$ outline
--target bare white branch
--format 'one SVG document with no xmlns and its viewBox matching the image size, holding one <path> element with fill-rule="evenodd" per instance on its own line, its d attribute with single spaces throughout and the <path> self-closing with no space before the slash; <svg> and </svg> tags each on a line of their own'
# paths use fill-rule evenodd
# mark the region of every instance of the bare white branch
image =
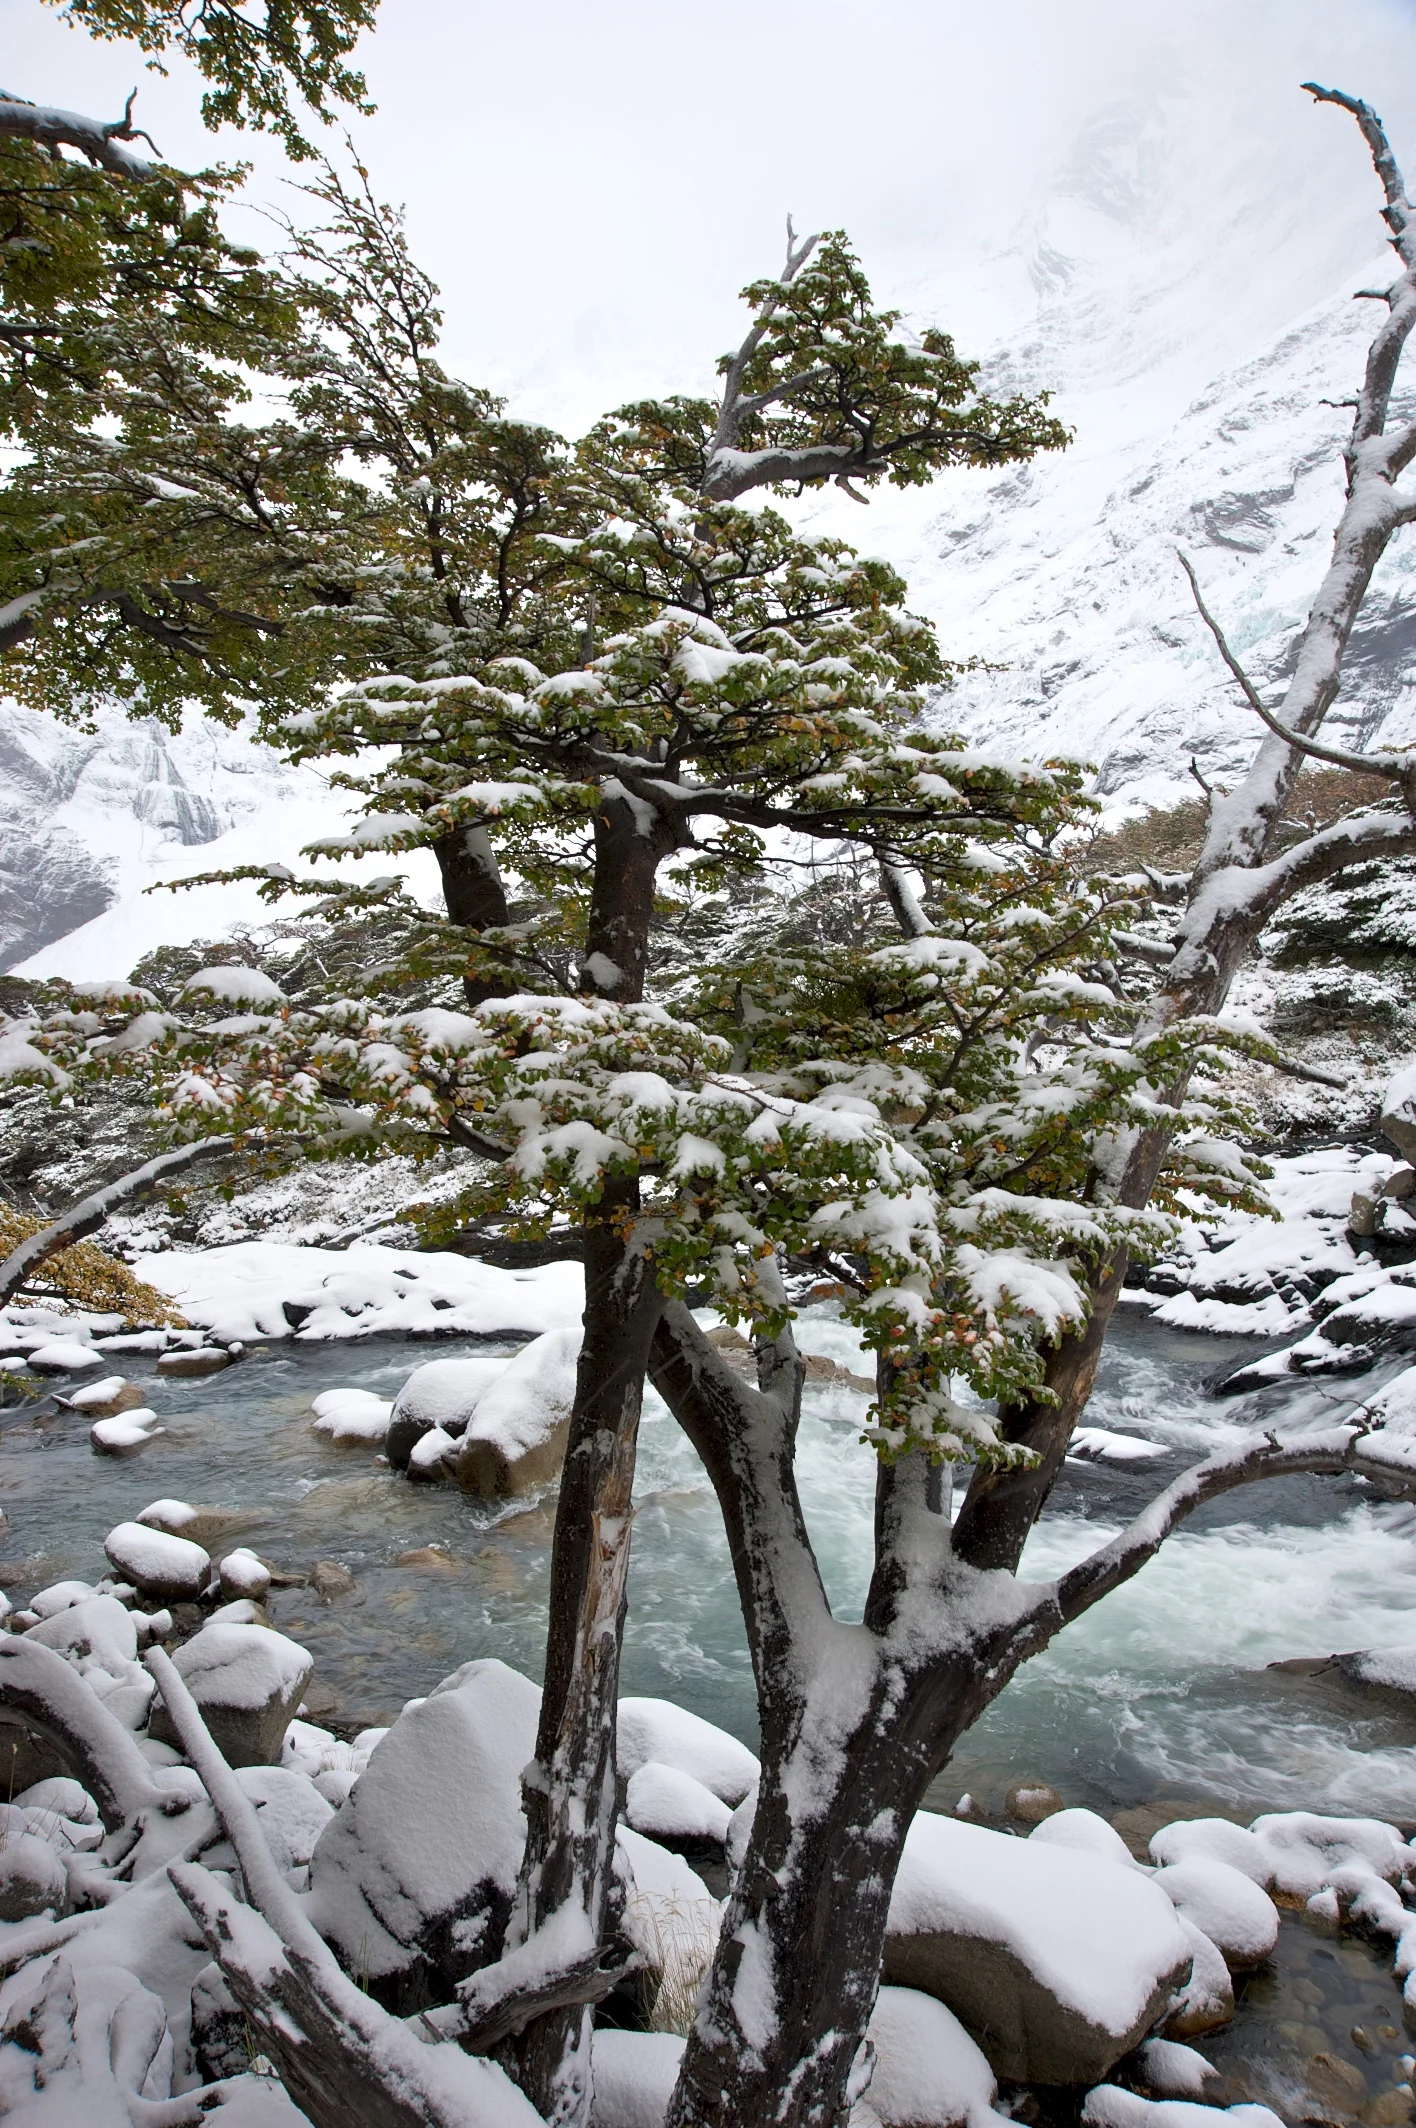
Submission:
<svg viewBox="0 0 1416 2128">
<path fill-rule="evenodd" d="M 105 123 L 68 110 L 38 105 L 0 93 L 0 136 L 25 139 L 52 150 L 67 146 L 83 154 L 91 163 L 118 175 L 140 180 L 153 176 L 156 166 L 124 145 L 132 140 L 143 139 L 158 153 L 149 135 L 131 123 L 136 89 L 129 96 L 121 120 Z"/>
</svg>

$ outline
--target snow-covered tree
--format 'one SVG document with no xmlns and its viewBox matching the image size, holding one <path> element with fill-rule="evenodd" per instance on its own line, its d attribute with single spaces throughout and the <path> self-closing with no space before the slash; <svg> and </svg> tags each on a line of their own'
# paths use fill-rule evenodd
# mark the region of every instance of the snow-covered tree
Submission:
<svg viewBox="0 0 1416 2128">
<path fill-rule="evenodd" d="M 304 262 L 328 307 L 299 389 L 354 408 L 345 446 L 364 454 L 370 560 L 328 605 L 383 647 L 341 693 L 268 724 L 297 755 L 342 756 L 363 817 L 324 857 L 431 846 L 442 861 L 448 919 L 416 917 L 393 882 L 317 888 L 336 915 L 387 910 L 410 943 L 355 994 L 291 1005 L 268 989 L 197 980 L 174 1012 L 122 994 L 69 999 L 6 1038 L 18 1076 L 138 1069 L 159 1079 L 175 1136 L 322 1151 L 461 1146 L 475 1165 L 469 1215 L 582 1228 L 587 1290 L 584 1352 L 558 1509 L 546 1678 L 519 1906 L 503 1949 L 434 2018 L 440 2035 L 514 2050 L 521 2080 L 548 2121 L 588 2118 L 588 2005 L 613 1982 L 614 1715 L 638 1414 L 647 1370 L 700 1451 L 726 1518 L 759 1689 L 764 1769 L 754 1823 L 669 2117 L 676 2128 L 842 2122 L 859 2081 L 892 1880 L 908 1820 L 957 1739 L 1032 1652 L 1140 1566 L 1191 1509 L 1235 1485 L 1294 1470 L 1410 1472 L 1354 1428 L 1227 1451 L 1175 1483 L 1122 1535 L 1052 1585 L 1020 1584 L 1016 1566 L 1085 1402 L 1128 1255 L 1154 1246 L 1179 1188 L 1244 1199 L 1255 1185 L 1223 1087 L 1226 987 L 1258 929 L 1288 893 L 1373 852 L 1416 848 L 1408 810 L 1375 808 L 1272 854 L 1282 801 L 1336 691 L 1343 649 L 1377 558 L 1412 506 L 1398 488 L 1416 433 L 1385 434 L 1395 364 L 1416 312 L 1410 207 L 1369 108 L 1352 107 L 1373 147 L 1402 264 L 1357 410 L 1347 508 L 1288 692 L 1246 785 L 1217 802 L 1175 945 L 1137 931 L 1136 882 L 1090 883 L 1061 856 L 1086 807 L 1074 768 L 1000 764 L 922 722 L 945 668 L 895 576 L 743 494 L 826 479 L 921 479 L 950 464 L 1006 461 L 1062 439 L 1041 407 L 988 402 L 943 335 L 908 341 L 874 309 L 843 240 L 792 248 L 782 279 L 749 290 L 755 317 L 714 405 L 684 400 L 623 409 L 572 451 L 539 437 L 524 493 L 473 446 L 502 412 L 442 378 L 417 311 L 392 386 L 379 390 L 367 294 L 342 279 L 340 216 L 396 254 L 397 227 L 352 194 L 335 202 L 335 238 Z M 792 1472 L 803 1369 L 791 1330 L 790 1265 L 829 1268 L 878 1360 L 876 1563 L 862 1623 L 831 1617 Z M 674 925 L 843 845 L 879 871 L 880 899 L 844 943 L 802 937 L 715 957 L 659 948 Z M 754 1331 L 757 1387 L 739 1378 L 693 1322 L 690 1286 Z M 461 986 L 442 1007 L 389 1010 L 400 973 Z M 974 1464 L 963 1512 L 951 1529 L 947 1476 L 955 1460 Z M 1405 789 L 1407 762 L 1367 761 Z"/>
</svg>

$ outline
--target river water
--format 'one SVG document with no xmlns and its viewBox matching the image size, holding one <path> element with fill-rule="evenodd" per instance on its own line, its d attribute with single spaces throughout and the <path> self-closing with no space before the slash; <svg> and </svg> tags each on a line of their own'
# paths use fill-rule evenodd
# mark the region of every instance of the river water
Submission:
<svg viewBox="0 0 1416 2128">
<path fill-rule="evenodd" d="M 963 1745 L 930 1800 L 946 1807 L 965 1788 L 989 1811 L 1016 1778 L 1050 1780 L 1067 1800 L 1111 1812 L 1145 1803 L 1238 1814 L 1297 1807 L 1416 1819 L 1416 1722 L 1320 1682 L 1268 1670 L 1274 1660 L 1416 1642 L 1416 1509 L 1380 1500 L 1353 1480 L 1301 1479 L 1243 1490 L 1210 1507 L 1125 1589 L 1110 1596 L 1019 1676 Z M 384 1721 L 463 1660 L 490 1654 L 540 1676 L 553 1501 L 498 1508 L 388 1473 L 368 1446 L 336 1445 L 312 1427 L 309 1400 L 323 1389 L 356 1384 L 390 1396 L 416 1363 L 487 1344 L 374 1341 L 255 1347 L 240 1365 L 198 1383 L 157 1378 L 144 1360 L 122 1362 L 148 1393 L 167 1431 L 131 1461 L 94 1456 L 86 1422 L 47 1403 L 0 1416 L 0 1503 L 8 1518 L 0 1576 L 14 1603 L 59 1577 L 99 1578 L 106 1530 L 162 1495 L 230 1511 L 229 1531 L 215 1550 L 246 1543 L 290 1576 L 333 1558 L 355 1575 L 356 1593 L 323 1603 L 308 1586 L 277 1589 L 271 1619 L 315 1656 L 311 1716 L 348 1730 Z M 756 1720 L 750 1672 L 720 1520 L 701 1466 L 663 1407 L 651 1399 L 641 1437 L 624 1690 L 669 1696 L 753 1742 Z M 1113 1332 L 1088 1421 L 1165 1449 L 1146 1464 L 1069 1462 L 1023 1572 L 1047 1577 L 1100 1542 L 1190 1460 L 1274 1414 L 1275 1399 L 1215 1399 L 1205 1379 L 1246 1354 L 1234 1341 L 1163 1331 L 1128 1310 Z M 873 1459 L 857 1438 L 864 1399 L 834 1384 L 807 1389 L 799 1468 L 808 1521 L 837 1615 L 858 1618 L 870 1565 Z M 804 1347 L 859 1365 L 854 1337 L 827 1306 L 802 1318 Z M 1324 1407 L 1331 1424 L 1354 1389 L 1333 1384 Z M 439 1546 L 443 1563 L 399 1564 L 405 1553 Z"/>
</svg>

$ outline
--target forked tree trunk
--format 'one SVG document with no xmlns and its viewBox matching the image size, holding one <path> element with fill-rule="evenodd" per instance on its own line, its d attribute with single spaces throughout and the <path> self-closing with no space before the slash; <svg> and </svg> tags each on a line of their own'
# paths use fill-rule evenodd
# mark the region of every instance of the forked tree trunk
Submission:
<svg viewBox="0 0 1416 2128">
<path fill-rule="evenodd" d="M 651 1376 L 705 1462 L 723 1510 L 756 1673 L 763 1745 L 759 1801 L 747 1850 L 731 1891 L 705 2001 L 689 2037 L 666 2128 L 842 2128 L 869 2063 L 861 2051 L 877 1994 L 889 1907 L 904 1831 L 956 1742 L 1038 1642 L 1012 1604 L 970 1606 L 983 1578 L 950 1562 L 948 1474 L 919 1454 L 880 1469 L 877 1482 L 877 1567 L 861 1626 L 842 1625 L 830 1618 L 800 1508 L 792 1465 L 801 1370 L 789 1333 L 759 1355 L 759 1392 L 735 1379 L 681 1306 L 669 1305 L 656 1335 Z M 921 1575 L 929 1582 L 929 1632 L 922 1634 Z"/>
</svg>

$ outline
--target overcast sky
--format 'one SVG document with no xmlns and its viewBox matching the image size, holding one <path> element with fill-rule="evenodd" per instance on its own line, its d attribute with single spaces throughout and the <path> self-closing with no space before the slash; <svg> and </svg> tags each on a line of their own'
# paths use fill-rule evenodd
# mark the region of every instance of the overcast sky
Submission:
<svg viewBox="0 0 1416 2128">
<path fill-rule="evenodd" d="M 1167 113 L 1156 248 L 1186 225 L 1213 231 L 1217 300 L 1296 309 L 1322 295 L 1363 228 L 1375 252 L 1372 180 L 1339 116 L 1314 113 L 1295 85 L 1310 74 L 1369 95 L 1416 153 L 1416 5 L 1410 0 L 1036 0 L 981 7 L 942 0 L 495 0 L 388 0 L 362 54 L 379 115 L 352 128 L 382 194 L 406 202 L 416 250 L 444 287 L 450 356 L 467 376 L 510 392 L 519 410 L 572 426 L 634 393 L 704 385 L 737 327 L 736 290 L 778 263 L 787 211 L 803 226 L 848 226 L 880 291 L 985 340 L 1011 324 L 1019 299 L 996 263 L 1073 157 L 1078 134 L 1101 113 L 1153 104 Z M 192 166 L 217 151 L 253 158 L 252 197 L 274 199 L 290 173 L 271 142 L 203 134 L 189 78 L 153 79 L 123 47 L 95 45 L 36 0 L 0 0 L 5 89 L 33 98 L 114 115 L 137 80 L 141 114 L 168 158 Z"/>
</svg>

